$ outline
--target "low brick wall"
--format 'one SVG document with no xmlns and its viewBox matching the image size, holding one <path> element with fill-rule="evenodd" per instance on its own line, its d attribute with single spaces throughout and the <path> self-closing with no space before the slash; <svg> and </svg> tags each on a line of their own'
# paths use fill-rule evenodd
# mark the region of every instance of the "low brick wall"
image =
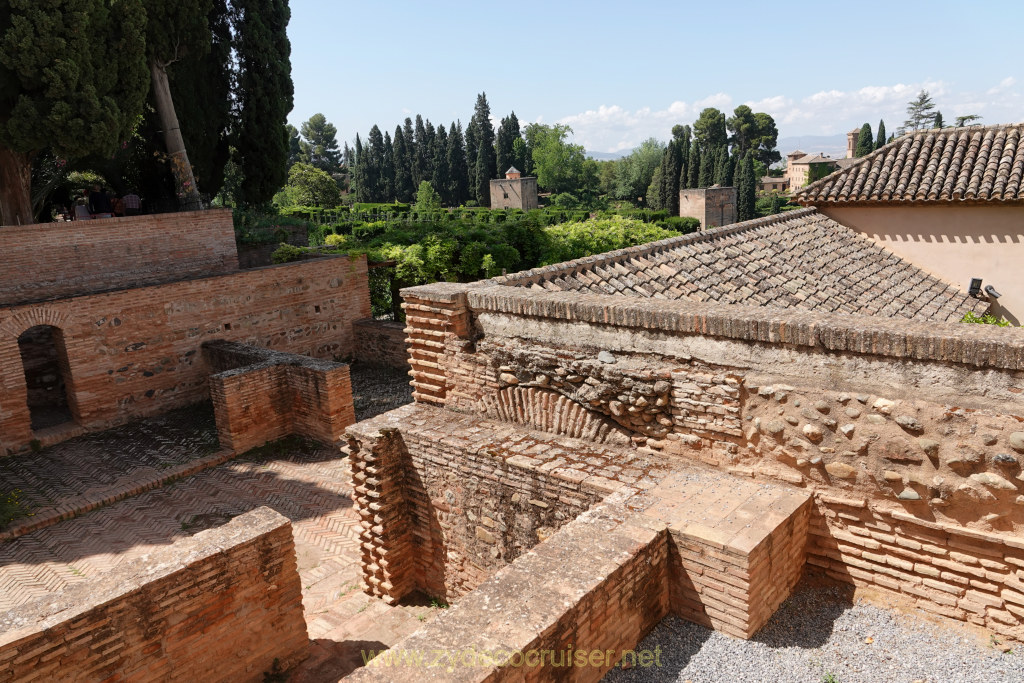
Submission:
<svg viewBox="0 0 1024 683">
<path fill-rule="evenodd" d="M 355 350 L 354 357 L 357 361 L 405 369 L 409 368 L 409 357 L 406 341 L 405 323 L 369 318 L 353 322 L 353 331 L 355 338 Z"/>
<path fill-rule="evenodd" d="M 392 603 L 416 589 L 448 601 L 468 593 L 496 571 L 535 546 L 592 505 L 608 491 L 597 484 L 557 472 L 539 470 L 519 461 L 494 433 L 486 434 L 471 419 L 428 423 L 404 408 L 349 427 L 347 451 L 353 468 L 356 507 L 363 521 L 362 541 L 364 577 L 370 592 Z M 524 441 L 521 446 L 551 450 L 556 446 Z"/>
<path fill-rule="evenodd" d="M 661 665 L 662 652 L 633 652 L 636 645 L 668 612 L 668 550 L 664 525 L 636 516 L 620 506 L 602 504 L 578 517 L 540 545 L 502 569 L 444 614 L 349 676 L 355 682 L 434 679 L 461 683 L 529 680 L 598 681 L 621 660 L 645 668 Z"/>
<path fill-rule="evenodd" d="M 239 269 L 231 209 L 215 210 L 20 226 L 0 227 L 0 251 L 4 256 L 3 272 L 0 276 L 0 305 L 72 296 L 228 273 Z"/>
<path fill-rule="evenodd" d="M 327 257 L 213 277 L 0 309 L 0 454 L 27 447 L 36 436 L 31 429 L 24 372 L 17 341 L 20 334 L 37 325 L 51 325 L 60 331 L 70 377 L 65 380 L 72 414 L 77 425 L 88 430 L 101 429 L 206 399 L 210 373 L 199 353 L 202 342 L 217 339 L 243 342 L 280 351 L 328 359 L 353 355 L 352 322 L 370 316 L 365 258 Z"/>
<path fill-rule="evenodd" d="M 884 534 L 865 560 L 850 543 L 817 556 L 834 577 L 861 583 L 873 575 L 877 587 L 908 593 L 930 608 L 1019 639 L 1024 619 L 1014 611 L 1022 577 L 1017 573 L 1015 539 L 1024 529 L 1024 410 L 1024 331 L 951 323 L 921 323 L 864 316 L 543 291 L 499 285 L 492 281 L 468 285 L 443 284 L 402 290 L 409 322 L 413 384 L 418 402 L 601 443 L 602 434 L 624 433 L 635 448 L 686 462 L 698 461 L 731 474 L 803 487 L 815 495 L 829 530 L 858 535 L 847 528 Z M 924 528 L 933 523 L 947 544 L 963 546 L 957 566 L 984 569 L 983 584 L 975 586 L 954 568 L 934 569 L 928 560 L 913 560 L 914 575 L 894 565 L 902 546 L 888 542 L 889 530 L 872 528 L 872 517 L 914 520 Z M 853 518 L 842 502 L 853 500 L 864 512 Z M 951 576 L 947 591 L 924 581 L 941 582 L 943 571 Z M 886 563 L 871 559 L 885 553 Z M 901 570 L 911 578 L 890 575 Z"/>
<path fill-rule="evenodd" d="M 341 438 L 345 428 L 355 422 L 355 416 L 348 365 L 273 351 L 230 342 L 211 342 L 203 345 L 204 354 L 212 367 L 224 370 L 210 376 L 210 391 L 215 413 L 219 438 L 223 447 L 239 453 L 291 434 L 309 437 L 328 444 L 335 443 Z"/>
<path fill-rule="evenodd" d="M 309 645 L 302 608 L 301 589 L 290 523 L 281 515 L 264 507 L 239 516 L 226 525 L 199 533 L 153 551 L 147 558 L 121 565 L 99 579 L 69 586 L 62 593 L 39 598 L 0 615 L 0 680 L 74 680 L 191 681 L 224 680 L 261 682 L 276 658 L 286 668 L 304 659 Z"/>
</svg>

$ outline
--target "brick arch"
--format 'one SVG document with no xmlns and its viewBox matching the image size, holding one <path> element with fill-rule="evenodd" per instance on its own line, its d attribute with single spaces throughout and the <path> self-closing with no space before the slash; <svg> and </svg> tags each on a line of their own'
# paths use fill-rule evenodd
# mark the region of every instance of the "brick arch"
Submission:
<svg viewBox="0 0 1024 683">
<path fill-rule="evenodd" d="M 35 306 L 27 310 L 20 311 L 14 315 L 0 322 L 0 332 L 13 336 L 15 340 L 32 327 L 43 325 L 54 327 L 60 330 L 64 330 L 70 322 L 70 315 L 64 310 L 46 306 Z"/>
<path fill-rule="evenodd" d="M 493 395 L 486 395 L 480 402 L 480 411 L 490 418 L 522 425 L 545 431 L 604 444 L 629 445 L 631 441 L 629 433 L 604 416 L 586 408 L 566 397 L 553 391 L 534 387 L 517 387 L 504 388 Z"/>
</svg>

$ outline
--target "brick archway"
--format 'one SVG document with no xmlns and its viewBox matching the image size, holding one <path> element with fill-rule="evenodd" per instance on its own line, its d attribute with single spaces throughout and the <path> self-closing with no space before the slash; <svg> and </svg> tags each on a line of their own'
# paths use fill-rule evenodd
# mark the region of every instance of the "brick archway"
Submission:
<svg viewBox="0 0 1024 683">
<path fill-rule="evenodd" d="M 61 328 L 51 325 L 43 324 L 30 327 L 18 336 L 18 347 L 26 392 L 26 404 L 29 414 L 30 427 L 33 432 L 77 421 L 77 413 L 71 390 L 71 370 Z"/>
</svg>

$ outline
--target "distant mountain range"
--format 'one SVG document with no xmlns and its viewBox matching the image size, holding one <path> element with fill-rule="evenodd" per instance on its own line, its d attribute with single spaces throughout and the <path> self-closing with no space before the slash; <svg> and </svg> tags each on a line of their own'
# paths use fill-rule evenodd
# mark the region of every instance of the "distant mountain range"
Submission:
<svg viewBox="0 0 1024 683">
<path fill-rule="evenodd" d="M 822 154 L 835 158 L 845 157 L 847 143 L 845 134 L 818 136 L 810 135 L 779 138 L 777 148 L 784 159 L 787 154 L 798 149 L 810 154 Z M 632 150 L 617 152 L 604 152 L 588 151 L 587 156 L 599 161 L 616 160 L 627 156 Z"/>
</svg>

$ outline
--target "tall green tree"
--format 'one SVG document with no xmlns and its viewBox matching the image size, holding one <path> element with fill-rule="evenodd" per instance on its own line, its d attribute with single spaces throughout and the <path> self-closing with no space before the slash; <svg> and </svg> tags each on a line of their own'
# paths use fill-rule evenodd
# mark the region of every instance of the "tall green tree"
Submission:
<svg viewBox="0 0 1024 683">
<path fill-rule="evenodd" d="M 355 141 L 354 158 L 352 178 L 352 186 L 358 201 L 369 201 L 366 199 L 367 189 L 367 159 L 366 152 L 362 144 L 359 134 L 357 132 Z"/>
<path fill-rule="evenodd" d="M 777 148 L 778 130 L 775 121 L 769 114 L 762 112 L 754 113 L 756 132 L 751 139 L 751 149 L 754 154 L 754 158 L 766 167 L 780 161 L 782 157 Z"/>
<path fill-rule="evenodd" d="M 394 151 L 394 181 L 396 200 L 402 202 L 411 202 L 414 194 L 412 170 L 410 163 L 411 159 L 406 142 L 405 133 L 402 127 L 396 126 L 393 143 Z"/>
<path fill-rule="evenodd" d="M 734 111 L 734 115 L 727 120 L 727 128 L 731 133 L 729 141 L 735 149 L 734 153 L 738 153 L 742 157 L 753 145 L 753 139 L 759 134 L 758 124 L 753 111 L 747 105 L 741 104 Z"/>
<path fill-rule="evenodd" d="M 698 181 L 697 187 L 703 188 L 710 187 L 714 182 L 714 169 L 717 158 L 717 153 L 721 146 L 717 148 L 709 148 L 706 152 L 702 150 Z"/>
<path fill-rule="evenodd" d="M 288 180 L 283 192 L 293 205 L 306 206 L 314 206 L 330 208 L 336 207 L 340 202 L 340 192 L 333 178 L 326 172 L 307 163 L 298 162 L 289 169 Z"/>
<path fill-rule="evenodd" d="M 359 200 L 365 202 L 385 202 L 385 188 L 383 176 L 384 156 L 384 138 L 378 126 L 374 125 L 371 129 L 367 139 L 367 143 L 364 147 L 361 164 L 362 172 Z"/>
<path fill-rule="evenodd" d="M 688 174 L 686 188 L 696 188 L 700 187 L 700 168 L 702 164 L 702 160 L 699 146 L 695 144 L 691 146 L 687 165 L 688 169 Z"/>
<path fill-rule="evenodd" d="M 479 140 L 479 128 L 474 117 L 472 117 L 467 125 L 465 133 L 465 150 L 469 182 L 469 196 L 467 200 L 475 200 L 476 196 L 476 169 L 478 160 Z"/>
<path fill-rule="evenodd" d="M 727 144 L 728 140 L 725 114 L 715 108 L 710 107 L 703 110 L 693 126 L 693 131 L 695 140 L 700 149 L 702 157 L 706 157 L 723 144 Z"/>
<path fill-rule="evenodd" d="M 933 128 L 940 129 L 944 128 L 944 123 L 941 111 L 937 111 L 935 115 L 934 119 Z"/>
<path fill-rule="evenodd" d="M 739 221 L 745 221 L 756 217 L 756 201 L 757 181 L 755 174 L 752 154 L 748 154 L 741 162 L 737 173 L 739 177 L 737 185 L 738 189 L 737 204 L 737 217 Z"/>
<path fill-rule="evenodd" d="M 380 166 L 381 170 L 381 201 L 396 201 L 395 184 L 395 167 L 393 143 L 389 132 L 385 131 L 383 141 L 383 152 Z"/>
<path fill-rule="evenodd" d="M 154 107 L 159 116 L 180 205 L 185 208 L 200 208 L 200 197 L 193 170 L 185 145 L 171 90 L 168 69 L 190 56 L 210 50 L 211 37 L 208 20 L 213 0 L 149 0 L 146 4 L 147 23 L 146 46 L 149 63 Z M 282 186 L 286 170 L 282 168 L 281 173 Z"/>
<path fill-rule="evenodd" d="M 443 203 L 450 205 L 452 201 L 451 185 L 452 186 L 450 169 L 448 159 L 448 136 L 444 125 L 438 125 L 436 131 L 434 142 L 434 149 L 432 153 L 434 159 L 432 180 L 431 184 L 437 191 Z"/>
<path fill-rule="evenodd" d="M 713 182 L 723 187 L 730 187 L 732 173 L 731 168 L 732 163 L 728 147 L 722 146 L 717 150 L 713 175 Z"/>
<path fill-rule="evenodd" d="M 289 168 L 296 163 L 303 161 L 303 156 L 302 141 L 298 129 L 289 123 L 286 128 L 289 144 L 289 152 L 287 164 Z"/>
<path fill-rule="evenodd" d="M 469 198 L 469 173 L 462 131 L 461 122 L 453 122 L 449 130 L 447 159 L 451 183 L 449 190 L 449 200 L 452 206 L 463 205 Z"/>
<path fill-rule="evenodd" d="M 513 111 L 509 116 L 502 119 L 496 134 L 496 163 L 497 173 L 502 176 L 513 165 L 523 173 L 524 169 L 516 165 L 518 161 L 515 148 L 515 141 L 521 138 L 521 130 L 519 122 Z"/>
<path fill-rule="evenodd" d="M 540 187 L 553 193 L 567 193 L 579 194 L 588 189 L 584 173 L 585 151 L 581 145 L 570 143 L 567 138 L 572 132 L 571 128 L 564 124 L 549 125 L 536 123 L 526 125 L 526 139 L 532 152 L 533 166 Z"/>
<path fill-rule="evenodd" d="M 643 142 L 627 156 L 618 161 L 616 177 L 616 198 L 647 203 L 647 192 L 653 178 L 655 171 L 660 165 L 665 145 L 653 137 Z"/>
<path fill-rule="evenodd" d="M 184 143 L 197 185 L 203 195 L 212 197 L 219 193 L 224 183 L 224 169 L 229 159 L 232 140 L 231 132 L 234 122 L 234 97 L 233 40 L 230 8 L 225 0 L 213 0 L 207 18 L 210 35 L 209 50 L 193 51 L 168 71 L 170 87 Z"/>
<path fill-rule="evenodd" d="M 44 3 L 25 0 L 0 0 L 0 224 L 32 224 L 31 177 L 33 160 L 48 147 L 60 158 L 77 158 L 92 154 L 109 154 L 130 136 L 142 111 L 149 80 L 145 56 L 145 12 L 137 2 L 122 0 L 101 3 L 90 0 L 66 0 Z"/>
<path fill-rule="evenodd" d="M 930 126 L 934 122 L 935 112 L 935 105 L 930 95 L 927 91 L 922 89 L 916 98 L 907 103 L 907 118 L 904 124 L 904 128 L 916 131 Z"/>
<path fill-rule="evenodd" d="M 490 206 L 490 180 L 497 178 L 497 164 L 494 146 L 495 138 L 494 127 L 490 120 L 490 107 L 487 101 L 485 93 L 480 93 L 477 98 L 473 118 L 477 128 L 477 161 L 475 165 L 475 171 L 474 186 L 477 200 L 481 206 Z"/>
<path fill-rule="evenodd" d="M 973 124 L 974 122 L 979 121 L 982 117 L 979 115 L 974 114 L 959 116 L 955 119 L 955 127 L 961 127 Z"/>
<path fill-rule="evenodd" d="M 870 154 L 874 148 L 874 138 L 870 123 L 864 123 L 860 130 L 854 154 L 858 158 Z"/>
<path fill-rule="evenodd" d="M 235 23 L 236 51 L 239 68 L 237 98 L 239 110 L 236 147 L 238 164 L 244 171 L 239 198 L 244 204 L 259 205 L 267 203 L 286 179 L 288 148 L 286 119 L 293 106 L 293 85 L 291 77 L 290 46 L 286 31 L 290 16 L 287 0 L 233 0 L 237 17 Z"/>
<path fill-rule="evenodd" d="M 303 123 L 300 130 L 303 140 L 303 153 L 304 161 L 329 174 L 337 173 L 341 165 L 341 155 L 336 137 L 338 128 L 329 122 L 322 113 L 316 113 Z"/>
<path fill-rule="evenodd" d="M 413 181 L 416 188 L 424 180 L 429 181 L 431 176 L 430 169 L 429 149 L 425 124 L 421 115 L 417 115 L 415 121 L 414 167 L 413 172 Z"/>
<path fill-rule="evenodd" d="M 874 149 L 877 149 L 881 147 L 886 144 L 886 132 L 885 127 L 884 120 L 880 120 L 877 132 L 877 137 L 875 142 Z"/>
</svg>

